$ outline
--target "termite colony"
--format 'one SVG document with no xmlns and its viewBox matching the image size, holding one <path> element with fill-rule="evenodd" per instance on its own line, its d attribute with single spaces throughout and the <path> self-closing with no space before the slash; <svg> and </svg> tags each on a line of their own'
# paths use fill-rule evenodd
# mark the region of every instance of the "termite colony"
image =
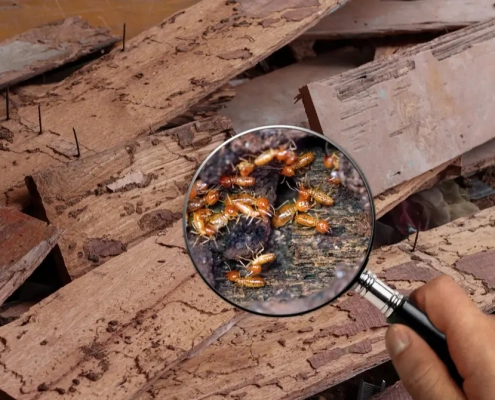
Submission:
<svg viewBox="0 0 495 400">
<path fill-rule="evenodd" d="M 292 226 L 296 229 L 303 230 L 309 235 L 327 237 L 332 237 L 333 233 L 331 217 L 322 218 L 320 214 L 334 207 L 336 203 L 334 192 L 341 186 L 338 172 L 341 156 L 335 149 L 329 149 L 320 143 L 317 149 L 304 147 L 300 148 L 291 140 L 285 140 L 284 144 L 269 148 L 254 154 L 244 154 L 240 156 L 223 171 L 220 177 L 208 185 L 201 179 L 196 180 L 191 188 L 187 210 L 189 225 L 189 231 L 192 235 L 191 249 L 200 244 L 207 244 L 213 254 L 210 264 L 222 269 L 223 280 L 216 274 L 215 279 L 238 287 L 249 288 L 263 288 L 272 284 L 272 274 L 267 281 L 265 274 L 287 263 L 278 259 L 280 252 L 267 237 L 261 238 L 251 247 L 246 243 L 235 243 L 235 250 L 242 249 L 233 256 L 222 255 L 223 259 L 215 254 L 225 252 L 226 245 L 219 249 L 232 236 L 241 222 L 253 228 L 257 226 L 267 227 L 268 234 Z M 272 193 L 258 186 L 261 175 L 265 179 L 274 178 Z M 310 176 L 310 171 L 316 168 L 324 173 L 323 182 L 314 182 Z M 289 192 L 289 198 L 282 202 L 278 195 L 279 191 Z M 247 236 L 252 236 L 246 229 L 243 234 Z M 266 243 L 271 250 L 264 250 Z"/>
</svg>

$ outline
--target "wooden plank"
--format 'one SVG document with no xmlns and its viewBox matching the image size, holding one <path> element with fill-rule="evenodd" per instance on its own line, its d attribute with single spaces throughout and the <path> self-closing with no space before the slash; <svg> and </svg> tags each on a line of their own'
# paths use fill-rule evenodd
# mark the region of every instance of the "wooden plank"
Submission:
<svg viewBox="0 0 495 400">
<path fill-rule="evenodd" d="M 120 256 L 66 286 L 33 307 L 20 319 L 0 328 L 0 390 L 15 399 L 48 399 L 55 398 L 88 399 L 131 399 L 146 384 L 181 361 L 198 353 L 225 332 L 244 315 L 225 304 L 211 291 L 196 274 L 183 246 L 181 221 L 169 228 L 161 240 L 163 245 L 156 243 L 157 237 L 149 238 Z"/>
<path fill-rule="evenodd" d="M 72 127 L 76 128 L 83 157 L 99 152 L 158 129 L 239 74 L 289 42 L 346 0 L 255 0 L 244 0 L 233 2 L 222 0 L 204 0 L 166 19 L 160 24 L 127 41 L 125 53 L 117 49 L 74 74 L 37 101 L 41 106 L 45 134 L 39 135 L 37 103 L 12 109 L 12 119 L 1 123 L 0 128 L 13 139 L 0 159 L 0 171 L 4 176 L 0 185 L 0 204 L 25 203 L 28 199 L 22 180 L 35 171 L 66 161 L 67 157 L 56 153 L 51 146 L 54 141 L 64 140 L 73 144 Z"/>
<path fill-rule="evenodd" d="M 59 243 L 63 264 L 72 278 L 78 277 L 159 231 L 164 229 L 182 217 L 184 197 L 194 173 L 206 156 L 225 140 L 231 131 L 230 121 L 224 117 L 214 117 L 138 139 L 81 160 L 50 168 L 27 178 L 28 186 L 38 208 L 48 221 L 66 230 Z"/>
<path fill-rule="evenodd" d="M 414 44 L 413 44 L 407 43 L 409 44 L 401 45 L 387 45 L 379 46 L 375 49 L 375 53 L 374 60 L 376 61 L 385 59 L 393 55 L 399 54 L 400 53 L 405 50 L 414 46 Z"/>
<path fill-rule="evenodd" d="M 56 244 L 63 232 L 63 230 L 9 208 L 0 207 L 0 305 L 26 280 L 39 265 Z"/>
<path fill-rule="evenodd" d="M 486 0 L 461 2 L 454 0 L 432 0 L 416 3 L 397 0 L 386 1 L 380 0 L 353 0 L 309 30 L 301 36 L 306 39 L 333 39 L 347 37 L 369 37 L 400 34 L 439 31 L 443 32 L 464 27 L 495 16 L 495 10 L 492 2 Z"/>
<path fill-rule="evenodd" d="M 216 399 L 304 399 L 388 360 L 384 339 L 387 324 L 378 310 L 357 295 L 344 297 L 336 303 L 307 315 L 286 319 L 266 318 L 250 315 L 240 322 L 220 339 L 194 358 L 184 361 L 166 374 L 138 400 L 174 398 Z M 495 309 L 495 277 L 493 273 L 492 262 L 495 251 L 495 231 L 493 227 L 495 207 L 483 211 L 472 217 L 460 219 L 434 230 L 421 233 L 416 251 L 411 254 L 412 238 L 397 245 L 373 251 L 367 267 L 401 291 L 408 292 L 441 273 L 450 275 L 465 288 L 478 306 L 486 311 Z"/>
<path fill-rule="evenodd" d="M 475 148 L 462 156 L 460 168 L 461 168 L 461 174 L 464 176 L 471 174 L 480 170 L 486 168 L 495 164 L 495 139 L 493 139 Z"/>
<path fill-rule="evenodd" d="M 256 78 L 236 87 L 236 97 L 219 113 L 230 119 L 236 132 L 240 132 L 260 126 L 280 124 L 301 126 L 302 121 L 307 124 L 307 119 L 302 102 L 294 103 L 294 97 L 298 92 L 298 88 L 314 81 L 336 75 L 361 65 L 367 61 L 361 52 L 356 49 L 347 48 L 336 51 L 282 68 Z"/>
<path fill-rule="evenodd" d="M 492 139 L 494 134 L 490 124 L 495 123 L 495 115 L 490 112 L 490 100 L 495 86 L 490 85 L 492 72 L 490 66 L 495 55 L 495 19 L 441 37 L 423 45 L 416 46 L 384 60 L 376 61 L 324 81 L 313 83 L 302 88 L 301 93 L 311 127 L 333 139 L 346 149 L 361 167 L 369 182 L 374 196 L 424 173 Z M 487 84 L 481 85 L 472 85 L 473 75 Z M 388 155 L 385 163 L 381 155 Z"/>
<path fill-rule="evenodd" d="M 0 42 L 0 58 L 2 62 L 0 69 L 0 90 L 1 90 L 42 74 L 87 55 L 108 47 L 118 42 L 121 38 L 110 34 L 109 30 L 105 28 L 95 28 L 79 17 L 72 17 L 40 26 Z"/>
</svg>

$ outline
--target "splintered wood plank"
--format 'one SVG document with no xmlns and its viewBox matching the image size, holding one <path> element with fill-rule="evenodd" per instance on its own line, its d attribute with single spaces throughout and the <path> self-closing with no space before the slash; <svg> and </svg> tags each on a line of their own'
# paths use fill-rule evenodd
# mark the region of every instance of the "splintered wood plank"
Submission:
<svg viewBox="0 0 495 400">
<path fill-rule="evenodd" d="M 105 28 L 95 28 L 79 17 L 72 17 L 62 20 L 53 22 L 30 30 L 6 40 L 0 42 L 0 58 L 3 62 L 0 66 L 0 90 L 42 74 L 87 55 L 110 46 L 118 42 L 121 38 L 110 34 L 109 30 Z"/>
<path fill-rule="evenodd" d="M 345 296 L 335 303 L 307 315 L 286 319 L 266 318 L 250 315 L 240 322 L 221 338 L 194 358 L 186 360 L 167 372 L 160 380 L 141 396 L 139 400 L 183 398 L 206 399 L 304 399 L 388 360 L 384 339 L 387 324 L 381 313 L 365 300 L 356 294 Z M 409 292 L 436 276 L 443 274 L 449 275 L 464 287 L 478 306 L 488 312 L 495 308 L 495 274 L 493 268 L 493 259 L 495 252 L 495 207 L 430 231 L 420 233 L 417 250 L 411 254 L 412 240 L 407 240 L 397 245 L 373 251 L 367 267 L 402 292 Z"/>
<path fill-rule="evenodd" d="M 144 386 L 186 358 L 194 356 L 224 333 L 244 315 L 223 302 L 208 288 L 194 271 L 181 237 L 182 225 L 179 221 L 160 238 L 165 245 L 156 244 L 156 237 L 149 238 L 120 256 L 71 283 L 33 307 L 18 320 L 0 328 L 0 390 L 15 399 L 50 399 L 54 398 L 89 399 L 131 399 Z"/>
<path fill-rule="evenodd" d="M 22 213 L 8 208 L 0 207 L 0 305 L 29 277 L 55 245 L 62 235 L 63 230 Z"/>
<path fill-rule="evenodd" d="M 66 230 L 59 243 L 63 264 L 72 278 L 78 277 L 143 240 L 152 234 L 167 227 L 182 217 L 185 193 L 196 170 L 204 159 L 227 138 L 231 128 L 230 121 L 224 117 L 213 117 L 139 139 L 83 159 L 47 169 L 27 178 L 28 185 L 38 210 L 45 215 L 48 221 Z"/>
<path fill-rule="evenodd" d="M 462 2 L 455 0 L 432 0 L 417 2 L 410 2 L 398 0 L 385 1 L 381 0 L 353 0 L 331 15 L 325 18 L 313 28 L 304 33 L 302 37 L 306 39 L 329 39 L 347 37 L 356 37 L 394 35 L 401 33 L 416 33 L 436 31 L 447 31 L 460 28 L 495 17 L 495 10 L 492 2 L 487 0 L 469 1 Z"/>
<path fill-rule="evenodd" d="M 475 148 L 462 156 L 461 163 L 461 175 L 468 175 L 495 164 L 495 139 L 493 139 Z"/>
<path fill-rule="evenodd" d="M 495 114 L 491 112 L 491 100 L 495 85 L 491 66 L 495 58 L 495 19 L 441 37 L 423 45 L 416 46 L 384 60 L 373 62 L 330 79 L 310 84 L 300 89 L 311 127 L 333 139 L 349 152 L 361 167 L 369 182 L 374 196 L 424 173 L 492 139 L 494 135 L 492 127 L 495 122 Z M 485 84 L 473 86 L 473 76 Z"/>
<path fill-rule="evenodd" d="M 11 205 L 28 201 L 27 192 L 21 181 L 35 171 L 61 162 L 62 158 L 73 159 L 73 154 L 60 155 L 53 147 L 62 140 L 69 143 L 74 143 L 72 128 L 76 129 L 83 157 L 99 152 L 159 128 L 240 73 L 254 65 L 311 27 L 345 0 L 242 0 L 235 2 L 223 0 L 204 0 L 166 19 L 158 25 L 127 41 L 125 53 L 117 49 L 77 72 L 35 102 L 41 104 L 44 133 L 39 135 L 37 104 L 29 104 L 12 110 L 12 119 L 1 123 L 0 129 L 11 137 L 11 143 L 4 144 L 10 151 L 0 158 L 0 172 L 3 177 L 0 186 L 0 204 Z"/>
</svg>

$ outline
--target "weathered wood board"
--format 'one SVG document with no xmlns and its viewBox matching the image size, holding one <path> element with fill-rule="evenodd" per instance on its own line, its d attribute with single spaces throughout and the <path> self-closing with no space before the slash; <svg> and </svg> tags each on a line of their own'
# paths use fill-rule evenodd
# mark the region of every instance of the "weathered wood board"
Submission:
<svg viewBox="0 0 495 400">
<path fill-rule="evenodd" d="M 495 18 L 485 22 L 441 37 L 423 45 L 416 46 L 384 60 L 376 61 L 327 80 L 313 83 L 300 89 L 311 127 L 333 139 L 349 152 L 360 166 L 369 181 L 374 196 L 424 173 L 492 139 L 494 135 L 495 114 L 491 113 L 492 95 L 494 89 L 491 66 L 495 57 Z M 473 85 L 471 78 L 475 75 L 484 85 Z"/>
<path fill-rule="evenodd" d="M 304 33 L 302 37 L 308 39 L 330 39 L 348 37 L 366 37 L 437 31 L 443 32 L 464 27 L 495 16 L 495 10 L 492 2 L 486 0 L 470 1 L 461 2 L 456 0 L 433 0 L 418 2 L 411 2 L 396 0 L 353 0 L 333 14 L 325 18 L 313 28 Z"/>
<path fill-rule="evenodd" d="M 63 267 L 67 269 L 72 278 L 78 277 L 143 240 L 154 233 L 169 226 L 175 221 L 181 218 L 184 205 L 184 195 L 196 170 L 204 159 L 229 136 L 231 129 L 230 121 L 224 117 L 214 117 L 138 139 L 86 158 L 50 168 L 27 178 L 27 185 L 34 198 L 33 202 L 42 215 L 51 223 L 64 228 L 65 232 L 58 245 L 62 255 Z"/>
<path fill-rule="evenodd" d="M 0 305 L 26 280 L 39 265 L 57 243 L 63 232 L 63 230 L 22 213 L 5 207 L 0 207 Z"/>
<path fill-rule="evenodd" d="M 289 42 L 346 0 L 276 0 L 244 0 L 233 2 L 222 0 L 204 0 L 166 19 L 160 24 L 127 41 L 125 53 L 117 49 L 75 73 L 36 102 L 41 104 L 44 133 L 39 135 L 37 103 L 12 109 L 12 119 L 1 123 L 0 130 L 11 138 L 12 143 L 5 144 L 9 151 L 3 152 L 0 161 L 0 172 L 4 177 L 0 185 L 0 204 L 14 205 L 28 200 L 23 180 L 25 176 L 54 164 L 60 164 L 65 157 L 53 151 L 53 143 L 62 140 L 73 143 L 73 126 L 77 131 L 83 157 L 106 150 L 121 143 L 158 129 L 239 74 Z"/>
<path fill-rule="evenodd" d="M 460 164 L 461 174 L 465 176 L 477 171 L 488 167 L 495 164 L 495 139 L 493 139 L 475 148 L 462 156 Z"/>
<path fill-rule="evenodd" d="M 358 295 L 346 296 L 336 303 L 307 315 L 286 319 L 266 318 L 250 315 L 240 322 L 221 338 L 193 359 L 187 360 L 167 372 L 140 400 L 179 398 L 219 400 L 224 399 L 304 399 L 389 359 L 383 341 L 387 324 L 379 311 Z M 408 292 L 442 273 L 451 276 L 464 287 L 478 306 L 486 311 L 492 311 L 495 307 L 495 274 L 493 270 L 493 259 L 495 252 L 495 207 L 483 211 L 470 218 L 465 218 L 433 230 L 421 233 L 416 251 L 411 254 L 412 238 L 397 245 L 373 251 L 367 268 L 401 291 Z"/>
<path fill-rule="evenodd" d="M 149 238 L 120 256 L 66 286 L 33 307 L 18 320 L 0 328 L 0 362 L 3 367 L 0 371 L 0 390 L 16 399 L 49 399 L 53 398 L 90 399 L 131 399 L 145 385 L 180 361 L 193 356 L 218 338 L 244 315 L 226 304 L 207 288 L 194 270 L 185 250 L 181 233 L 182 227 L 180 222 L 169 228 L 158 245 L 156 236 Z"/>
<path fill-rule="evenodd" d="M 309 83 L 336 75 L 359 66 L 368 61 L 358 49 L 346 48 L 303 61 L 258 77 L 236 87 L 236 97 L 219 113 L 230 119 L 236 132 L 240 132 L 261 126 L 281 124 L 301 126 L 302 121 L 307 125 L 307 117 L 302 102 L 294 103 L 294 98 L 298 92 L 298 88 Z"/>
<path fill-rule="evenodd" d="M 373 396 L 370 400 L 413 400 L 409 393 L 406 390 L 402 383 L 400 381 L 389 387 L 387 387 L 384 391 Z"/>
<path fill-rule="evenodd" d="M 121 40 L 121 38 L 110 34 L 109 30 L 105 28 L 95 28 L 79 17 L 73 17 L 53 22 L 30 30 L 6 40 L 0 42 L 0 90 L 42 74 L 97 51 L 111 46 Z"/>
</svg>

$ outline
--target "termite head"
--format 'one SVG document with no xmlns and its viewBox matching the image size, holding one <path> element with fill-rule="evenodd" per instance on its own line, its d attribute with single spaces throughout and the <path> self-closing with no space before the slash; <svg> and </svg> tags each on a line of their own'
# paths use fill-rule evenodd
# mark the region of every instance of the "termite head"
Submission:
<svg viewBox="0 0 495 400">
<path fill-rule="evenodd" d="M 214 227 L 210 224 L 206 224 L 204 230 L 206 235 L 211 237 L 216 235 L 216 231 Z"/>
<path fill-rule="evenodd" d="M 231 205 L 226 205 L 224 210 L 226 215 L 227 214 L 230 217 L 236 217 L 238 214 L 237 208 L 235 206 Z"/>
<path fill-rule="evenodd" d="M 261 265 L 257 264 L 253 264 L 248 267 L 249 275 L 258 275 L 261 273 L 262 269 Z"/>
<path fill-rule="evenodd" d="M 310 195 L 308 191 L 304 186 L 300 185 L 299 184 L 298 191 L 298 200 L 305 201 L 309 200 L 310 199 Z"/>
<path fill-rule="evenodd" d="M 235 270 L 227 273 L 226 276 L 229 281 L 233 282 L 237 281 L 240 277 L 240 275 L 239 271 L 235 271 Z"/>
<path fill-rule="evenodd" d="M 203 194 L 206 190 L 208 186 L 208 184 L 207 184 L 201 180 L 197 180 L 193 185 L 191 192 L 189 196 L 189 199 L 192 199 L 198 196 L 199 195 Z"/>
<path fill-rule="evenodd" d="M 256 207 L 260 209 L 267 209 L 270 207 L 270 203 L 269 203 L 268 199 L 264 198 L 265 197 L 261 197 L 257 199 L 256 200 Z"/>
<path fill-rule="evenodd" d="M 331 232 L 330 227 L 328 222 L 324 220 L 319 220 L 316 225 L 316 231 L 323 234 L 327 234 Z"/>
<path fill-rule="evenodd" d="M 280 174 L 287 177 L 293 177 L 295 175 L 295 171 L 293 167 L 289 166 L 285 166 L 282 170 Z"/>
<path fill-rule="evenodd" d="M 297 162 L 298 158 L 298 156 L 292 151 L 290 151 L 287 156 L 285 160 L 286 165 L 291 165 Z"/>
<path fill-rule="evenodd" d="M 311 205 L 309 201 L 306 199 L 302 199 L 300 198 L 296 201 L 295 206 L 298 212 L 300 212 L 304 213 L 310 210 L 311 209 Z"/>
<path fill-rule="evenodd" d="M 232 185 L 232 180 L 230 176 L 227 176 L 225 175 L 220 177 L 220 185 L 226 188 L 230 188 Z"/>
</svg>

